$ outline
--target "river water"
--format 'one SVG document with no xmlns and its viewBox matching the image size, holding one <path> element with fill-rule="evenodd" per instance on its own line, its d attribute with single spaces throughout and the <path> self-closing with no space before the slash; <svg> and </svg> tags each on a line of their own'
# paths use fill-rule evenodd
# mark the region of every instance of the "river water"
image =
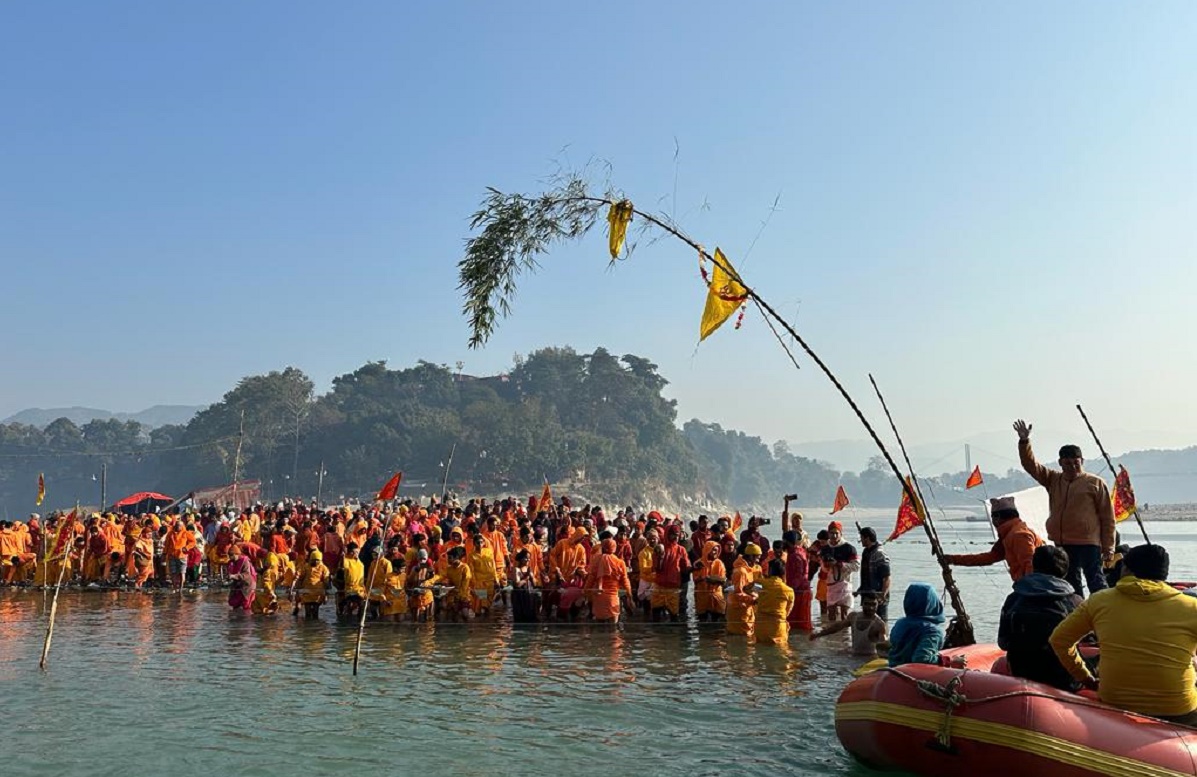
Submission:
<svg viewBox="0 0 1197 777">
<path fill-rule="evenodd" d="M 867 775 L 840 747 L 833 731 L 833 703 L 857 664 L 838 637 L 812 644 L 795 634 L 788 648 L 749 645 L 713 626 L 648 624 L 514 626 L 503 621 L 460 624 L 369 624 L 358 677 L 350 673 L 356 629 L 328 621 L 297 623 L 285 612 L 270 619 L 229 612 L 222 593 L 63 592 L 47 672 L 37 669 L 48 611 L 41 593 L 3 590 L 0 595 L 0 684 L 4 697 L 0 749 L 3 775 L 216 774 L 269 775 L 286 773 L 512 775 L 736 774 Z M 994 641 L 999 608 L 1010 587 L 1004 568 L 959 570 L 960 586 L 980 641 Z M 1197 579 L 1197 522 L 1148 524 L 1153 539 L 1171 550 L 1174 579 Z M 939 581 L 925 537 L 913 533 L 888 546 L 898 592 L 913 580 Z M 978 552 L 991 541 L 984 524 L 941 523 L 940 535 L 950 552 Z M 882 528 L 893 517 L 888 513 L 854 517 Z"/>
</svg>

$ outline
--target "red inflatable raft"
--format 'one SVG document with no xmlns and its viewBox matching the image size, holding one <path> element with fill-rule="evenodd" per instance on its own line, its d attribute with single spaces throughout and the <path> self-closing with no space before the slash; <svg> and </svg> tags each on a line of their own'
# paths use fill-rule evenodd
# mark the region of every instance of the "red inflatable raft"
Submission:
<svg viewBox="0 0 1197 777">
<path fill-rule="evenodd" d="M 845 748 L 862 763 L 875 768 L 903 770 L 933 777 L 1092 777 L 1096 775 L 1123 777 L 1172 777 L 1197 775 L 1197 731 L 1127 712 L 1043 685 L 989 671 L 1002 652 L 990 644 L 944 652 L 948 656 L 966 655 L 969 668 L 964 670 L 917 664 L 881 670 L 855 680 L 841 694 L 835 711 L 836 734 Z"/>
</svg>

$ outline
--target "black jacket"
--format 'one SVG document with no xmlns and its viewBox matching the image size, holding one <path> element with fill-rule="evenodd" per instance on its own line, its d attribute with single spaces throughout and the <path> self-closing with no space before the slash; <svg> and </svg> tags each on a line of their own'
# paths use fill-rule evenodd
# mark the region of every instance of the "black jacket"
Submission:
<svg viewBox="0 0 1197 777">
<path fill-rule="evenodd" d="M 1014 590 L 1002 607 L 998 635 L 998 645 L 1006 651 L 1011 675 L 1043 683 L 1067 690 L 1074 690 L 1075 684 L 1072 678 L 1062 667 L 1049 644 L 1049 637 L 1057 625 L 1082 602 L 1071 584 L 1060 578 L 1040 573 L 1030 573 L 1014 583 Z"/>
</svg>

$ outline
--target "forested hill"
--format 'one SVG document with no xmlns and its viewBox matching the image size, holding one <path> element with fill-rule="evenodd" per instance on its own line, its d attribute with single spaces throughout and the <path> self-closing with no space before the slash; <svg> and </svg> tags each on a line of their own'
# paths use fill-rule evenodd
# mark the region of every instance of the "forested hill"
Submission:
<svg viewBox="0 0 1197 777">
<path fill-rule="evenodd" d="M 404 495 L 437 493 L 448 465 L 450 490 L 489 494 L 538 492 L 545 477 L 563 491 L 606 502 L 687 510 L 734 508 L 777 510 L 783 494 L 797 492 L 803 505 L 830 505 L 837 484 L 842 483 L 857 506 L 897 506 L 900 488 L 878 460 L 862 473 L 839 473 L 827 464 L 793 455 L 783 441 L 768 445 L 762 439 L 693 419 L 678 426 L 675 403 L 662 395 L 668 383 L 650 360 L 631 354 L 618 357 L 601 348 L 585 355 L 568 348 L 546 348 L 517 361 L 507 374 L 485 377 L 465 376 L 426 361 L 398 370 L 376 361 L 335 379 L 329 393 L 316 396 L 311 379 L 295 368 L 247 377 L 184 426 L 162 426 L 149 431 L 134 421 L 94 420 L 80 426 L 63 417 L 42 428 L 18 423 L 0 425 L 0 506 L 13 519 L 33 510 L 38 472 L 46 474 L 47 500 L 42 509 L 100 503 L 100 468 L 106 464 L 109 502 L 134 491 L 154 490 L 178 497 L 193 489 L 229 483 L 238 467 L 241 477 L 261 479 L 267 498 L 316 495 L 320 465 L 324 465 L 323 498 L 371 495 L 394 470 L 404 470 Z M 992 494 L 1027 486 L 1024 475 L 1012 472 L 1007 478 L 985 475 Z M 970 503 L 960 494 L 944 487 L 937 498 L 942 503 Z"/>
</svg>

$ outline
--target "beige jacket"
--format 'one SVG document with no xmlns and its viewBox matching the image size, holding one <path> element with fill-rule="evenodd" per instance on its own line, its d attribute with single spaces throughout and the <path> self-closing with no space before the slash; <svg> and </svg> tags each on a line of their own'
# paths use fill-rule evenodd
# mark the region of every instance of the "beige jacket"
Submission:
<svg viewBox="0 0 1197 777">
<path fill-rule="evenodd" d="M 1049 540 L 1058 545 L 1096 545 L 1106 552 L 1112 552 L 1115 544 L 1115 522 L 1111 497 L 1107 484 L 1098 476 L 1084 472 L 1072 481 L 1065 480 L 1061 472 L 1046 467 L 1036 461 L 1029 440 L 1019 442 L 1019 454 L 1024 469 L 1048 491 L 1050 512 L 1046 527 Z"/>
</svg>

